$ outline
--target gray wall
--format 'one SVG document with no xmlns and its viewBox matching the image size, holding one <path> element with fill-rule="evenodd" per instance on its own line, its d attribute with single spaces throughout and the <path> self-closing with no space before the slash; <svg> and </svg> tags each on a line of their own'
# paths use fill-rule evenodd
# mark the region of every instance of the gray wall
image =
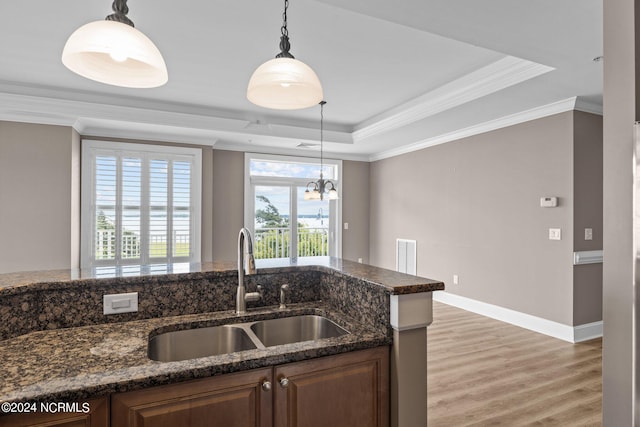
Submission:
<svg viewBox="0 0 640 427">
<path fill-rule="evenodd" d="M 574 182 L 573 186 L 574 204 L 573 216 L 574 234 L 574 251 L 602 250 L 603 220 L 603 181 L 602 177 L 603 169 L 603 142 L 602 117 L 582 112 L 574 112 L 574 125 L 573 166 Z M 602 320 L 602 264 L 575 265 L 573 274 L 573 325 L 585 324 Z M 593 240 L 585 240 L 585 228 L 591 228 L 593 232 Z"/>
<path fill-rule="evenodd" d="M 0 273 L 33 270 L 77 268 L 79 264 L 80 226 L 80 136 L 70 127 L 4 122 L 0 122 L 0 233 L 7 244 L 0 245 Z M 237 233 L 243 225 L 244 189 L 244 152 L 213 150 L 212 147 L 188 145 L 202 149 L 202 261 L 234 260 L 237 256 Z M 350 223 L 350 228 L 343 238 L 343 256 L 355 260 L 360 257 L 366 262 L 368 258 L 368 185 L 369 163 L 345 161 L 342 167 L 346 182 L 343 191 L 343 218 Z M 175 145 L 166 143 L 109 138 L 113 141 Z"/>
<path fill-rule="evenodd" d="M 340 196 L 343 204 L 343 223 L 349 223 L 348 229 L 342 231 L 342 258 L 355 261 L 361 258 L 364 263 L 369 263 L 369 178 L 370 167 L 368 162 L 343 161 L 342 195 Z"/>
<path fill-rule="evenodd" d="M 639 119 L 637 104 L 640 100 L 638 94 L 636 64 L 637 60 L 636 31 L 640 30 L 640 25 L 636 24 L 638 12 L 634 0 L 603 1 L 604 19 L 604 120 L 604 245 L 605 261 L 603 265 L 603 306 L 604 326 L 603 369 L 603 426 L 632 426 L 632 389 L 633 373 L 632 366 L 633 346 L 633 261 L 632 236 L 633 232 L 632 203 L 633 180 L 632 173 L 633 143 L 633 122 Z"/>
<path fill-rule="evenodd" d="M 78 233 L 73 222 L 79 219 L 79 147 L 77 134 L 69 127 L 26 124 L 0 121 L 0 233 L 3 242 L 0 246 L 0 273 L 25 270 L 67 268 L 78 265 L 77 257 L 78 251 Z"/>
<path fill-rule="evenodd" d="M 213 161 L 213 193 L 214 199 L 213 222 L 213 254 L 214 260 L 237 260 L 237 250 L 238 234 L 244 223 L 244 152 L 214 150 Z"/>
<path fill-rule="evenodd" d="M 445 281 L 448 292 L 569 325 L 574 325 L 574 302 L 572 257 L 574 242 L 574 200 L 573 196 L 574 112 L 567 112 L 372 163 L 371 168 L 371 187 L 377 190 L 371 193 L 370 255 L 372 264 L 393 269 L 395 265 L 395 239 L 400 238 L 417 239 L 418 274 Z M 539 208 L 539 199 L 544 196 L 557 196 L 561 200 L 558 208 Z M 550 227 L 562 229 L 562 241 L 548 241 L 548 231 Z M 583 122 L 600 121 L 600 117 L 579 113 L 576 120 L 581 127 Z M 579 319 L 599 320 L 599 311 L 586 309 Z M 459 277 L 459 285 L 453 285 L 452 277 L 456 273 Z M 601 226 L 594 224 L 594 232 Z M 576 140 L 577 147 L 584 145 Z"/>
</svg>

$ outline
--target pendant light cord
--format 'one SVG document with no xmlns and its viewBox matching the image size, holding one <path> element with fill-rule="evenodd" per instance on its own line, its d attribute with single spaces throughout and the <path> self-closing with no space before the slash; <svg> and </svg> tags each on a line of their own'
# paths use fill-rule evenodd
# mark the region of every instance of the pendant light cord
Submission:
<svg viewBox="0 0 640 427">
<path fill-rule="evenodd" d="M 281 28 L 281 32 L 282 36 L 287 36 L 288 38 L 287 19 L 287 12 L 289 4 L 289 0 L 285 0 L 284 5 L 283 20 L 283 24 Z"/>
<path fill-rule="evenodd" d="M 320 174 L 320 178 L 323 179 L 323 128 L 324 114 L 323 112 L 326 101 L 322 100 L 324 101 L 320 101 L 321 110 L 320 131 L 321 153 Z"/>
<path fill-rule="evenodd" d="M 134 23 L 126 16 L 129 11 L 127 4 L 127 0 L 114 0 L 112 4 L 112 9 L 114 13 L 110 15 L 108 15 L 105 19 L 109 21 L 114 21 L 126 24 L 134 28 Z"/>
<path fill-rule="evenodd" d="M 294 56 L 290 52 L 290 44 L 288 35 L 287 20 L 287 11 L 289 4 L 289 0 L 285 0 L 284 5 L 283 20 L 283 24 L 281 28 L 281 32 L 280 45 L 279 45 L 281 52 L 275 58 L 290 58 L 294 59 Z"/>
</svg>

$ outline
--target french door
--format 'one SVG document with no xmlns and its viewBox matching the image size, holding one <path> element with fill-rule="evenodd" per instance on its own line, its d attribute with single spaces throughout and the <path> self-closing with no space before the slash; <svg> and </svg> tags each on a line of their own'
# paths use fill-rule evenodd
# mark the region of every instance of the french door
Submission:
<svg viewBox="0 0 640 427">
<path fill-rule="evenodd" d="M 245 227 L 250 229 L 254 238 L 254 256 L 259 259 L 264 258 L 290 258 L 324 256 L 341 257 L 340 232 L 340 200 L 304 200 L 304 194 L 308 183 L 317 179 L 318 165 L 313 163 L 314 159 L 304 159 L 278 156 L 256 155 L 259 159 L 247 154 L 245 190 Z M 330 176 L 337 185 L 338 164 L 330 164 L 325 171 L 325 176 Z M 252 166 L 252 162 L 259 163 L 259 166 Z"/>
</svg>

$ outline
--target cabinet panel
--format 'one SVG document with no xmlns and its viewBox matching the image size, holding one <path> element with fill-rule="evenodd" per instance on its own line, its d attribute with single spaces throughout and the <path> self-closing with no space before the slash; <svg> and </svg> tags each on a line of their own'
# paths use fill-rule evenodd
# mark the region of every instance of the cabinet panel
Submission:
<svg viewBox="0 0 640 427">
<path fill-rule="evenodd" d="M 88 400 L 89 406 L 89 413 L 46 413 L 40 412 L 25 414 L 15 414 L 4 416 L 0 416 L 0 427 L 109 427 L 109 408 L 108 397 L 94 399 Z"/>
<path fill-rule="evenodd" d="M 274 405 L 274 426 L 279 427 L 312 427 L 316 426 L 349 427 L 388 426 L 389 420 L 388 410 L 389 392 L 389 347 L 381 347 L 371 350 L 367 350 L 285 365 L 275 368 Z M 286 387 L 282 386 L 281 379 L 286 379 Z"/>
<path fill-rule="evenodd" d="M 112 418 L 114 426 L 133 427 L 182 426 L 201 427 L 267 427 L 271 425 L 272 417 L 272 392 L 262 390 L 262 381 L 271 381 L 271 368 L 261 369 L 175 384 L 112 395 Z"/>
</svg>

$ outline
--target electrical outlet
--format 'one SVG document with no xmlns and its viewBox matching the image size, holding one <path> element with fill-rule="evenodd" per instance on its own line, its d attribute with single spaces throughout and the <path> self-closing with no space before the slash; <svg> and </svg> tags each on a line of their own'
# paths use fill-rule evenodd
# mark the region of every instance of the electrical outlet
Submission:
<svg viewBox="0 0 640 427">
<path fill-rule="evenodd" d="M 133 312 L 138 312 L 138 295 L 137 291 L 132 293 L 113 294 L 103 295 L 103 315 L 111 314 Z"/>
<path fill-rule="evenodd" d="M 561 229 L 559 228 L 549 228 L 549 240 L 561 240 Z"/>
<path fill-rule="evenodd" d="M 587 240 L 593 240 L 593 232 L 592 228 L 585 228 L 585 235 L 584 239 Z"/>
<path fill-rule="evenodd" d="M 456 274 L 454 274 L 453 277 L 453 283 L 454 285 L 458 285 L 459 283 L 459 276 Z"/>
</svg>

